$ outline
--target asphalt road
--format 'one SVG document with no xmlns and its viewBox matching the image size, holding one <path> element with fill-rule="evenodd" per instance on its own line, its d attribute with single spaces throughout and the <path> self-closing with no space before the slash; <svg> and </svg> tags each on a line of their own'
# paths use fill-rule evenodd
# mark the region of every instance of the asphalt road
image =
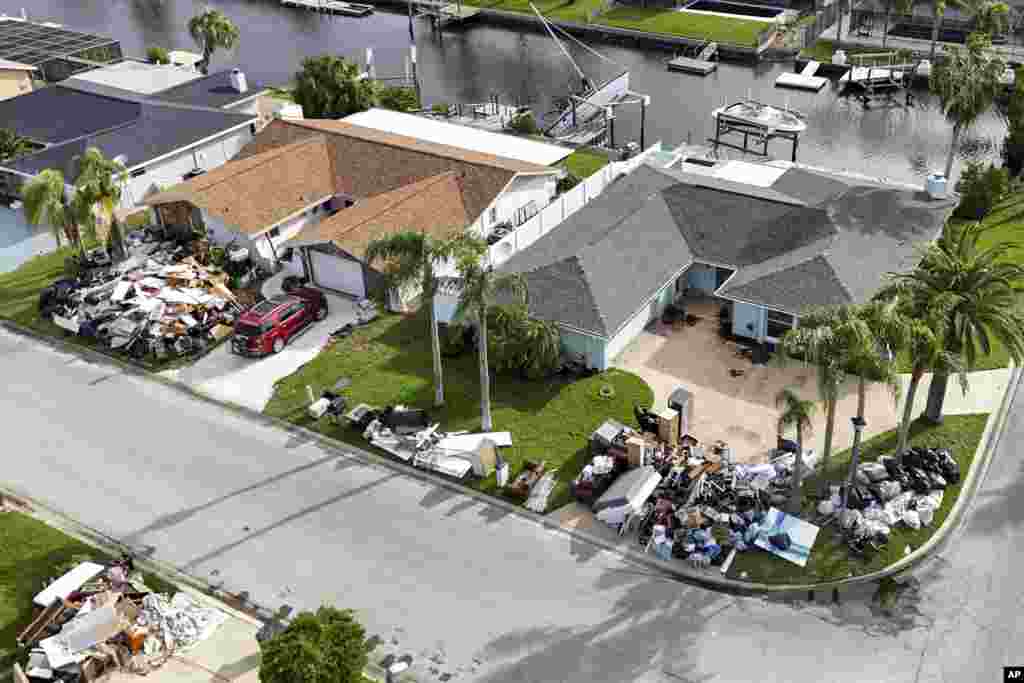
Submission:
<svg viewBox="0 0 1024 683">
<path fill-rule="evenodd" d="M 0 405 L 5 441 L 0 479 L 95 528 L 132 543 L 153 546 L 156 557 L 267 604 L 314 607 L 324 601 L 358 609 L 370 633 L 381 634 L 395 651 L 413 653 L 423 682 L 448 672 L 458 681 L 717 681 L 997 681 L 1005 664 L 1024 662 L 1012 644 L 1021 642 L 1019 578 L 1024 482 L 1014 448 L 1022 436 L 1019 402 L 965 534 L 903 594 L 897 617 L 884 616 L 871 602 L 871 588 L 845 594 L 842 603 L 732 597 L 680 584 L 512 515 L 379 466 L 370 466 L 110 367 L 90 363 L 0 330 Z"/>
</svg>

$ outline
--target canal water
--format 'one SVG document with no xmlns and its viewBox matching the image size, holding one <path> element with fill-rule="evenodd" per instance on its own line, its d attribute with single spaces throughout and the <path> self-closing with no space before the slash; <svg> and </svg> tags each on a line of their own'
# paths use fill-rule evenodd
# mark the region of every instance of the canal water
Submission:
<svg viewBox="0 0 1024 683">
<path fill-rule="evenodd" d="M 567 47 L 588 78 L 601 82 L 628 68 L 632 89 L 653 97 L 646 118 L 646 140 L 674 144 L 685 141 L 702 142 L 714 133 L 711 109 L 747 96 L 796 109 L 806 116 L 808 127 L 800 142 L 798 161 L 920 185 L 928 172 L 943 167 L 951 128 L 928 96 L 921 94 L 914 107 L 878 105 L 868 110 L 857 100 L 841 97 L 831 86 L 816 94 L 774 88 L 777 74 L 793 68 L 791 62 L 750 65 L 722 63 L 716 72 L 704 77 L 668 72 L 664 64 L 670 52 L 590 41 L 603 58 L 569 42 Z M 290 80 L 303 57 L 329 52 L 363 61 L 365 48 L 373 47 L 378 77 L 402 76 L 410 42 L 407 15 L 382 9 L 365 18 L 329 16 L 281 6 L 274 0 L 0 0 L 0 12 L 19 14 L 24 6 L 34 19 L 58 21 L 70 28 L 109 35 L 120 40 L 126 55 L 141 56 L 150 45 L 195 50 L 185 28 L 188 18 L 206 6 L 217 7 L 241 27 L 241 43 L 232 54 L 217 53 L 213 68 L 240 65 L 253 83 L 284 84 Z M 482 22 L 437 36 L 422 19 L 413 22 L 424 103 L 485 101 L 496 94 L 505 102 L 529 104 L 543 117 L 578 79 L 573 67 L 546 33 L 491 25 Z M 981 119 L 965 137 L 960 159 L 997 159 L 1006 125 L 994 111 Z M 615 125 L 616 144 L 639 139 L 639 105 L 620 108 Z M 768 148 L 772 157 L 789 159 L 789 143 L 777 140 Z M 4 263 L 4 240 L 0 235 L 0 271 L 11 267 Z M 735 159 L 740 153 L 725 150 L 721 155 Z"/>
</svg>

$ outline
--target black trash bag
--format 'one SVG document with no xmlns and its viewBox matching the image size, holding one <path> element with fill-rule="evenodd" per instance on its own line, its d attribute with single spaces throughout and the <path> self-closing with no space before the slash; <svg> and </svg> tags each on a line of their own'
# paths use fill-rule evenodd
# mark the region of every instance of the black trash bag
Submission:
<svg viewBox="0 0 1024 683">
<path fill-rule="evenodd" d="M 938 449 L 939 464 L 942 471 L 942 475 L 948 483 L 955 484 L 959 482 L 961 477 L 961 472 L 959 464 L 952 456 L 948 449 Z"/>
<path fill-rule="evenodd" d="M 933 472 L 929 472 L 928 474 L 932 484 L 932 488 L 942 489 L 946 488 L 948 484 L 945 478 L 941 475 Z"/>
<path fill-rule="evenodd" d="M 916 467 L 909 470 L 908 474 L 910 479 L 909 484 L 910 488 L 916 493 L 923 494 L 929 493 L 932 487 L 932 482 L 931 478 L 927 472 Z"/>
<path fill-rule="evenodd" d="M 769 540 L 772 546 L 780 550 L 787 550 L 791 545 L 791 539 L 788 533 L 784 532 L 769 537 Z"/>
<path fill-rule="evenodd" d="M 849 509 L 858 510 L 863 510 L 870 499 L 870 495 L 866 498 L 865 498 L 862 487 L 855 486 L 850 489 L 847 501 L 847 505 Z M 843 490 L 840 491 L 841 498 L 843 494 Z"/>
</svg>

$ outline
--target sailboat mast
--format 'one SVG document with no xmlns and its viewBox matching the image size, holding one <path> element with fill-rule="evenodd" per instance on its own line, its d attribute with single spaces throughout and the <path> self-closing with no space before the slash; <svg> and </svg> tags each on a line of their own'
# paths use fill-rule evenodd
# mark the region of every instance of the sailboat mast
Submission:
<svg viewBox="0 0 1024 683">
<path fill-rule="evenodd" d="M 565 47 L 555 34 L 547 21 L 531 1 L 530 6 L 547 31 L 550 36 L 562 52 L 572 65 L 581 79 L 585 84 L 589 82 L 583 72 L 569 53 Z"/>
</svg>

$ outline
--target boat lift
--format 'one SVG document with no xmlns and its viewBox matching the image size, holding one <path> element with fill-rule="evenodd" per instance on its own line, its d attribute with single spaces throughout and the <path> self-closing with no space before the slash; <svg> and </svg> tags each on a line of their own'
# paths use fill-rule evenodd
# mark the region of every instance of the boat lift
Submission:
<svg viewBox="0 0 1024 683">
<path fill-rule="evenodd" d="M 746 153 L 768 157 L 768 143 L 776 138 L 790 141 L 792 146 L 791 161 L 796 162 L 800 134 L 806 129 L 802 114 L 789 108 L 782 109 L 754 101 L 748 96 L 747 100 L 718 108 L 712 112 L 716 127 L 715 136 L 708 141 L 713 143 L 716 150 L 720 145 Z M 720 139 L 726 135 L 735 135 L 743 136 L 743 146 Z M 761 147 L 751 147 L 751 142 Z"/>
</svg>

